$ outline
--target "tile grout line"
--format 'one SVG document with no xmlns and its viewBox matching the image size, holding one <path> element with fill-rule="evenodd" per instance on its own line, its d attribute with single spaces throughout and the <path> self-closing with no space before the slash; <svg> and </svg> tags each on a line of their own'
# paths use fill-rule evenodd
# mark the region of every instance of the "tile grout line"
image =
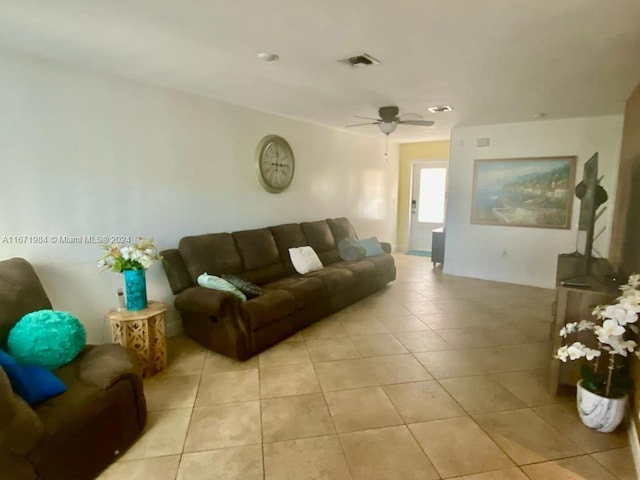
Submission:
<svg viewBox="0 0 640 480">
<path fill-rule="evenodd" d="M 323 401 L 334 431 L 334 433 L 338 441 L 343 458 L 347 467 L 348 472 L 352 480 L 353 480 L 353 474 L 352 469 L 348 460 L 338 431 L 336 427 L 334 419 L 328 404 L 324 389 L 321 383 L 315 367 L 316 362 L 311 361 L 312 367 L 320 388 L 320 394 L 322 395 Z M 306 344 L 306 337 L 305 339 L 305 343 L 307 347 L 307 350 L 309 350 L 308 344 Z"/>
<path fill-rule="evenodd" d="M 259 357 L 257 362 L 258 366 L 257 372 L 258 378 L 258 393 L 260 416 L 260 421 L 261 441 L 260 446 L 262 465 L 262 476 L 263 480 L 266 479 L 266 472 L 265 449 L 264 433 L 263 410 L 262 385 L 260 365 L 260 360 Z"/>
<path fill-rule="evenodd" d="M 208 351 L 204 358 L 202 368 L 199 374 L 198 384 L 196 389 L 196 393 L 194 397 L 193 403 L 190 414 L 184 439 L 182 443 L 178 465 L 176 472 L 176 480 L 180 474 L 180 468 L 182 464 L 183 456 L 185 454 L 184 450 L 186 445 L 188 435 L 190 430 L 198 394 L 199 392 L 206 363 L 206 360 L 208 356 Z"/>
<path fill-rule="evenodd" d="M 634 447 L 630 444 L 628 447 L 614 448 L 588 454 L 595 462 L 603 468 L 614 477 L 617 479 L 621 478 L 607 467 L 607 466 L 603 464 L 596 458 L 593 456 L 596 454 L 629 448 L 632 450 L 632 460 L 634 464 L 634 469 L 638 478 L 640 478 L 638 468 L 638 464 L 637 460 L 633 454 Z M 628 435 L 632 441 L 634 439 L 630 436 L 635 434 L 635 426 L 633 426 L 628 429 Z"/>
<path fill-rule="evenodd" d="M 468 415 L 471 419 L 491 440 L 516 466 L 520 468 L 524 466 L 547 463 L 569 458 L 575 458 L 585 456 L 589 456 L 589 454 L 571 455 L 550 459 L 546 459 L 539 462 L 535 462 L 519 464 L 494 438 L 494 436 L 479 423 L 473 415 Z M 482 415 L 490 415 L 496 413 L 500 413 L 516 411 L 525 409 L 521 408 L 520 409 L 508 410 L 501 412 L 496 412 L 481 414 Z M 544 421 L 545 420 L 535 413 L 532 408 L 525 408 L 533 413 Z M 584 451 L 581 447 L 577 445 L 570 439 L 569 439 L 579 450 Z"/>
<path fill-rule="evenodd" d="M 428 454 L 420 442 L 415 435 L 413 431 L 410 427 L 411 424 L 405 422 L 405 427 L 409 432 L 411 436 L 425 456 L 435 471 L 441 479 L 444 478 L 442 473 L 436 466 L 434 462 Z M 418 423 L 425 423 L 423 422 L 415 422 Z"/>
</svg>

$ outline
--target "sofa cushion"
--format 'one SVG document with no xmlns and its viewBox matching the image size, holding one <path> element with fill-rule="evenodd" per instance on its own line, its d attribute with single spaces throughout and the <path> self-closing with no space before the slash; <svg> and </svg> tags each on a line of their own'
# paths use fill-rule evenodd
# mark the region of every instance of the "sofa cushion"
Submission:
<svg viewBox="0 0 640 480">
<path fill-rule="evenodd" d="M 271 233 L 266 227 L 261 229 L 256 229 L 233 232 L 232 235 L 236 243 L 243 262 L 244 270 L 247 271 L 255 270 L 272 265 L 279 262 L 278 249 Z"/>
<path fill-rule="evenodd" d="M 264 268 L 248 272 L 243 273 L 243 275 L 247 280 L 260 286 L 275 280 L 286 277 L 285 276 L 283 264 L 279 263 Z"/>
<path fill-rule="evenodd" d="M 307 240 L 299 224 L 284 224 L 276 226 L 269 227 L 277 246 L 280 256 L 280 260 L 284 267 L 286 275 L 296 274 L 296 272 L 291 262 L 289 254 L 289 249 L 308 245 Z"/>
<path fill-rule="evenodd" d="M 346 217 L 339 217 L 341 218 L 327 219 L 326 221 L 329 226 L 334 238 L 336 245 L 341 240 L 345 238 L 354 239 L 358 238 L 354 227 Z"/>
<path fill-rule="evenodd" d="M 319 301 L 327 296 L 329 292 L 323 281 L 317 278 L 311 278 L 294 275 L 275 281 L 264 286 L 264 291 L 279 290 L 283 290 L 291 294 L 294 298 L 296 311 L 314 302 Z"/>
<path fill-rule="evenodd" d="M 178 248 L 194 284 L 197 284 L 197 279 L 202 273 L 207 272 L 217 275 L 222 274 L 237 274 L 243 272 L 243 263 L 233 238 L 230 233 L 218 233 L 185 237 L 180 240 Z"/>
<path fill-rule="evenodd" d="M 290 314 L 295 311 L 296 306 L 294 296 L 289 292 L 282 290 L 265 291 L 261 296 L 249 300 L 241 304 L 241 308 L 246 314 L 250 325 L 253 330 L 261 328 Z"/>
<path fill-rule="evenodd" d="M 140 366 L 133 364 L 137 358 L 135 353 L 117 344 L 105 344 L 96 346 L 86 346 L 75 360 L 54 372 L 67 386 L 67 391 L 62 395 L 52 398 L 34 408 L 44 425 L 46 435 L 51 436 L 82 424 L 78 418 L 88 421 L 98 411 L 107 407 L 103 399 L 107 391 L 116 383 L 123 378 L 141 375 Z"/>
<path fill-rule="evenodd" d="M 57 376 L 66 384 L 68 388 L 67 392 L 63 395 L 55 397 L 35 408 L 36 412 L 43 421 L 47 435 L 51 435 L 59 429 L 65 427 L 65 425 L 74 423 L 73 418 L 79 414 L 82 406 L 92 406 L 92 399 L 102 394 L 103 389 L 92 385 L 87 384 L 78 380 L 77 373 L 77 366 L 74 362 L 56 370 Z"/>
<path fill-rule="evenodd" d="M 333 235 L 326 221 L 318 221 L 314 222 L 304 222 L 300 224 L 302 230 L 309 245 L 314 249 L 324 266 L 329 265 L 340 260 L 338 255 L 337 248 Z"/>
<path fill-rule="evenodd" d="M 142 377 L 143 371 L 142 365 L 139 361 L 138 355 L 134 350 L 122 346 L 118 344 L 102 344 L 95 346 L 86 346 L 83 351 L 75 362 L 77 379 L 85 383 L 104 389 L 108 389 L 124 377 L 133 375 L 137 377 Z"/>
<path fill-rule="evenodd" d="M 285 224 L 276 226 L 269 227 L 279 252 L 281 261 L 285 262 L 289 261 L 289 249 L 308 245 L 308 242 L 299 224 Z"/>
<path fill-rule="evenodd" d="M 336 267 L 332 265 L 324 268 L 320 270 L 308 273 L 305 276 L 319 279 L 324 283 L 330 294 L 342 291 L 348 288 L 355 283 L 355 276 L 349 269 Z"/>
<path fill-rule="evenodd" d="M 53 308 L 32 266 L 25 260 L 21 258 L 13 258 L 8 260 L 0 261 L 0 346 L 5 343 L 9 330 L 26 314 L 36 310 Z"/>
<path fill-rule="evenodd" d="M 243 262 L 244 270 L 243 276 L 248 280 L 259 285 L 271 282 L 284 277 L 286 274 L 283 266 L 280 260 L 279 252 L 274 239 L 268 228 L 258 229 L 233 232 L 232 234 Z"/>
<path fill-rule="evenodd" d="M 381 255 L 372 257 L 366 257 L 366 261 L 370 262 L 374 264 L 376 268 L 376 272 L 379 274 L 389 270 L 395 268 L 394 261 L 392 255 L 388 254 Z"/>
<path fill-rule="evenodd" d="M 338 262 L 332 265 L 332 267 L 341 268 L 347 269 L 353 273 L 357 282 L 365 281 L 369 279 L 373 276 L 377 275 L 377 268 L 375 264 L 365 259 L 362 260 L 349 262 L 350 261 L 346 261 Z"/>
</svg>

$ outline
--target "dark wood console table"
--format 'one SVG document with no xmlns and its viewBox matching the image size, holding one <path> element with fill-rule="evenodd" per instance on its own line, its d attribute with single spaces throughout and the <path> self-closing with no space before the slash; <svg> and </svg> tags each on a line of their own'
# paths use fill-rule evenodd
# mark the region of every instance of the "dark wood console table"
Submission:
<svg viewBox="0 0 640 480">
<path fill-rule="evenodd" d="M 433 265 L 434 266 L 439 263 L 443 266 L 444 260 L 445 238 L 445 232 L 444 227 L 432 230 L 432 238 L 431 257 Z"/>
<path fill-rule="evenodd" d="M 614 278 L 614 272 L 607 259 L 593 259 L 591 274 L 586 276 L 577 275 L 585 259 L 581 255 L 567 254 L 560 254 L 558 258 L 556 280 L 556 297 L 552 313 L 553 319 L 550 331 L 551 338 L 549 390 L 552 394 L 556 394 L 561 386 L 567 385 L 575 386 L 580 377 L 581 361 L 573 361 L 564 363 L 554 357 L 556 352 L 565 342 L 572 343 L 576 341 L 580 341 L 591 346 L 595 347 L 592 332 L 575 333 L 565 339 L 559 336 L 559 332 L 565 324 L 585 320 L 593 320 L 592 312 L 597 305 L 608 303 L 619 295 L 618 286 L 609 279 Z M 590 287 L 579 287 L 574 284 L 587 283 Z"/>
</svg>

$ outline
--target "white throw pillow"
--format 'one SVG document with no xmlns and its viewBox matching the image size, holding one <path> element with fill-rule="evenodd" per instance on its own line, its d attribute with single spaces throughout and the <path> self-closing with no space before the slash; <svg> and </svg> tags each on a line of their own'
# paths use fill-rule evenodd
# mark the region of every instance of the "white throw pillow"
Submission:
<svg viewBox="0 0 640 480">
<path fill-rule="evenodd" d="M 209 275 L 206 272 L 198 277 L 197 282 L 201 287 L 231 292 L 243 301 L 247 300 L 246 296 L 236 287 L 229 282 L 217 276 Z"/>
<path fill-rule="evenodd" d="M 304 274 L 322 269 L 323 265 L 312 247 L 308 246 L 293 248 L 289 248 L 289 254 L 293 265 L 296 271 L 301 274 Z"/>
</svg>

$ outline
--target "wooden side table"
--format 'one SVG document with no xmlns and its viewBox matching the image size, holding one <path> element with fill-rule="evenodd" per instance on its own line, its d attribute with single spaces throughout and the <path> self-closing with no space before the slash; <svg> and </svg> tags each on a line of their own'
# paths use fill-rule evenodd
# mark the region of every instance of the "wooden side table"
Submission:
<svg viewBox="0 0 640 480">
<path fill-rule="evenodd" d="M 165 326 L 165 314 L 167 307 L 165 302 L 149 301 L 146 309 L 135 311 L 112 309 L 107 313 L 107 317 L 110 321 L 112 334 L 112 341 L 133 349 L 137 352 L 143 365 L 143 377 L 150 377 L 167 367 L 167 360 Z"/>
</svg>

